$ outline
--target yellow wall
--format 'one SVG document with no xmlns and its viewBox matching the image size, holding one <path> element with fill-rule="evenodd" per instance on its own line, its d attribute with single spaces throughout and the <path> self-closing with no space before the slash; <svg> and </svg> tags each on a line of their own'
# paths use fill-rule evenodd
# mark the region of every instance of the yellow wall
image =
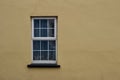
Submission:
<svg viewBox="0 0 120 80">
<path fill-rule="evenodd" d="M 0 80 L 55 80 L 120 80 L 120 0 L 0 0 Z M 27 68 L 27 65 L 31 63 L 31 23 L 30 16 L 58 16 L 58 62 L 61 66 L 61 68 Z"/>
</svg>

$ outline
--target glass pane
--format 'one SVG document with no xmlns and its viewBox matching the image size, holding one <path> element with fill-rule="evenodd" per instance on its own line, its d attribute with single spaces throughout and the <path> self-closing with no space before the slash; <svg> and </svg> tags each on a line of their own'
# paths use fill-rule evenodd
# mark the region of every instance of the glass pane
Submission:
<svg viewBox="0 0 120 80">
<path fill-rule="evenodd" d="M 41 29 L 41 37 L 47 37 L 47 29 Z"/>
<path fill-rule="evenodd" d="M 34 22 L 34 28 L 39 28 L 39 19 L 35 19 Z"/>
<path fill-rule="evenodd" d="M 41 60 L 48 60 L 48 51 L 41 51 Z"/>
<path fill-rule="evenodd" d="M 48 41 L 41 41 L 41 50 L 48 50 Z"/>
<path fill-rule="evenodd" d="M 41 28 L 47 28 L 47 20 L 45 19 L 41 19 Z"/>
<path fill-rule="evenodd" d="M 40 50 L 40 41 L 36 40 L 34 40 L 33 43 L 33 50 Z"/>
<path fill-rule="evenodd" d="M 56 42 L 54 41 L 49 41 L 49 50 L 56 50 Z"/>
<path fill-rule="evenodd" d="M 49 60 L 56 60 L 56 55 L 55 51 L 49 51 Z"/>
<path fill-rule="evenodd" d="M 54 19 L 49 19 L 49 28 L 54 28 Z"/>
<path fill-rule="evenodd" d="M 54 29 L 49 29 L 49 37 L 54 37 Z"/>
<path fill-rule="evenodd" d="M 40 51 L 33 51 L 33 60 L 40 60 Z"/>
<path fill-rule="evenodd" d="M 38 29 L 34 29 L 34 37 L 40 37 L 40 30 Z"/>
</svg>

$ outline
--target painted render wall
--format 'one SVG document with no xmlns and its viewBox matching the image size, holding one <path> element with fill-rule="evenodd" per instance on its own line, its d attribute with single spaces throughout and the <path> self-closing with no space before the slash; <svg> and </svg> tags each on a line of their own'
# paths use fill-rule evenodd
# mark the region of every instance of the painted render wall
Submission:
<svg viewBox="0 0 120 80">
<path fill-rule="evenodd" d="M 120 4 L 120 0 L 0 0 L 0 80 L 120 80 Z M 27 68 L 27 65 L 31 63 L 31 21 L 30 16 L 58 16 L 58 63 L 62 66 L 59 68 Z"/>
</svg>

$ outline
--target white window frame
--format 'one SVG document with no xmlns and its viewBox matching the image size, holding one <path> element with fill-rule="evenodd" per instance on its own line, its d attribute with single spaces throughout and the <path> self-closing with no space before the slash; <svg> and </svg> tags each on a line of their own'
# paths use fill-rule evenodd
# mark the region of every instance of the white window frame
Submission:
<svg viewBox="0 0 120 80">
<path fill-rule="evenodd" d="M 34 63 L 38 64 L 36 63 L 41 64 L 57 64 L 57 40 L 56 36 L 57 36 L 56 32 L 57 28 L 56 30 L 57 24 L 57 17 L 33 17 L 32 20 L 32 41 L 31 39 L 32 47 L 32 63 Z M 56 42 L 55 46 L 56 44 L 56 60 L 33 60 L 33 40 L 55 40 Z M 37 19 L 54 19 L 54 37 L 34 37 L 34 20 Z"/>
</svg>

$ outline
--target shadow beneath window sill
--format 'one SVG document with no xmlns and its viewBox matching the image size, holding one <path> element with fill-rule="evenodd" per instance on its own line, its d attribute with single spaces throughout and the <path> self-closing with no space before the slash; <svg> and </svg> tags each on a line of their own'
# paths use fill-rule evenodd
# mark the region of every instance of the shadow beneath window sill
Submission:
<svg viewBox="0 0 120 80">
<path fill-rule="evenodd" d="M 56 64 L 39 64 L 31 63 L 33 64 L 28 64 L 27 67 L 30 68 L 60 68 L 60 65 Z"/>
</svg>

